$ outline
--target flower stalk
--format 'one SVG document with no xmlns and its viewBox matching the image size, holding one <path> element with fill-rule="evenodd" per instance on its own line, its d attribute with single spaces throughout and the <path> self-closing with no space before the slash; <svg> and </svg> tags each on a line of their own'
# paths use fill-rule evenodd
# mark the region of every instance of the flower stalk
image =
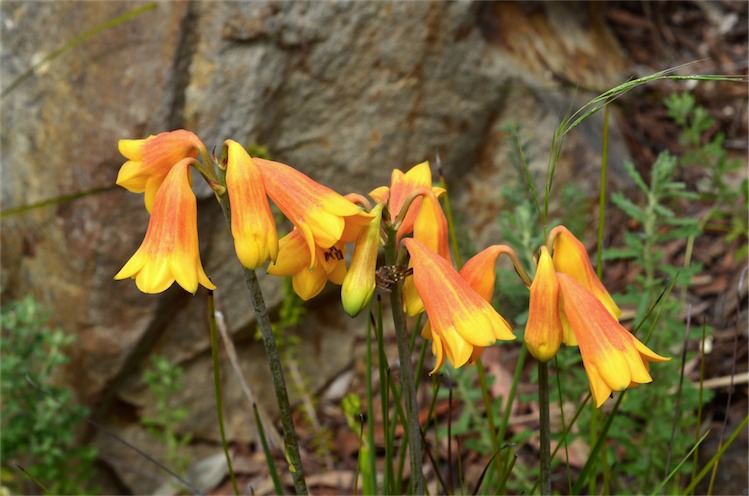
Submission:
<svg viewBox="0 0 749 496">
<path fill-rule="evenodd" d="M 422 439 L 418 417 L 419 412 L 414 379 L 414 372 L 411 357 L 411 352 L 406 332 L 405 315 L 403 310 L 402 293 L 403 282 L 399 281 L 390 288 L 390 299 L 400 364 L 400 379 L 406 407 L 406 416 L 408 423 L 407 429 L 410 441 L 409 453 L 410 457 L 411 478 L 412 482 L 411 489 L 412 494 L 424 494 L 424 479 L 422 469 Z M 390 265 L 397 265 L 396 230 L 391 227 L 387 227 L 387 242 L 385 247 L 386 263 Z"/>
<path fill-rule="evenodd" d="M 272 330 L 269 316 L 255 271 L 250 269 L 244 268 L 245 281 L 251 296 L 257 322 L 260 329 L 266 355 L 270 367 L 284 434 L 285 454 L 291 465 L 291 469 L 296 495 L 304 495 L 308 493 L 299 451 L 298 442 L 293 424 L 292 411 L 289 401 L 280 357 Z"/>
<path fill-rule="evenodd" d="M 223 405 L 218 348 L 217 328 L 214 297 L 212 291 L 209 291 L 208 298 L 209 324 L 214 380 L 214 390 L 216 401 L 217 416 L 222 444 L 230 477 L 235 495 L 240 495 L 230 455 L 228 449 L 228 444 L 226 439 L 224 422 L 223 417 Z"/>
<path fill-rule="evenodd" d="M 268 363 L 270 368 L 284 434 L 285 455 L 290 464 L 296 495 L 303 495 L 308 494 L 296 435 L 280 356 L 273 333 L 270 319 L 257 276 L 254 270 L 243 267 L 246 285 L 249 291 L 255 314 L 256 321 L 260 329 Z M 216 194 L 217 198 L 222 208 L 228 226 L 231 226 L 231 210 L 228 195 L 224 194 Z"/>
<path fill-rule="evenodd" d="M 551 466 L 550 439 L 551 439 L 549 381 L 548 376 L 548 362 L 538 361 L 538 368 L 539 405 L 540 437 L 540 493 L 543 495 L 551 495 L 551 482 L 550 478 Z"/>
</svg>

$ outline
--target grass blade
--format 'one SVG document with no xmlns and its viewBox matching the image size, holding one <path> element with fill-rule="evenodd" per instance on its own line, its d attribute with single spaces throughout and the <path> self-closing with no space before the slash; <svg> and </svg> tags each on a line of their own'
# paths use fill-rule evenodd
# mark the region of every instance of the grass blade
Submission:
<svg viewBox="0 0 749 496">
<path fill-rule="evenodd" d="M 276 467 L 275 463 L 268 444 L 262 422 L 260 418 L 259 412 L 255 403 L 252 405 L 256 421 L 258 433 L 266 460 L 271 478 L 273 482 L 274 488 L 277 495 L 282 495 L 284 492 Z"/>
<path fill-rule="evenodd" d="M 51 61 L 68 51 L 85 42 L 96 35 L 106 30 L 133 19 L 156 8 L 156 2 L 153 2 L 129 11 L 122 15 L 110 20 L 91 29 L 63 45 L 47 55 L 19 76 L 0 94 L 0 98 L 4 98 L 11 92 L 35 73 L 38 68 Z"/>
</svg>

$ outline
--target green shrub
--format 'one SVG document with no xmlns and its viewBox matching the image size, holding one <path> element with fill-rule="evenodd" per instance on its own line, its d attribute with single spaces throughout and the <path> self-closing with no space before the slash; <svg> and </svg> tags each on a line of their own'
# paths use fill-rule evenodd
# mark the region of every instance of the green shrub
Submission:
<svg viewBox="0 0 749 496">
<path fill-rule="evenodd" d="M 48 316 L 37 301 L 30 297 L 21 301 L 8 303 L 1 308 L 2 331 L 0 338 L 2 349 L 0 392 L 2 399 L 2 485 L 17 493 L 81 494 L 95 492 L 88 482 L 91 478 L 96 451 L 93 447 L 76 447 L 74 441 L 74 434 L 81 420 L 89 412 L 83 407 L 75 405 L 70 390 L 53 385 L 52 379 L 59 371 L 59 367 L 68 361 L 63 349 L 74 341 L 74 337 L 47 325 Z M 42 388 L 47 394 L 40 392 L 30 381 Z"/>
</svg>

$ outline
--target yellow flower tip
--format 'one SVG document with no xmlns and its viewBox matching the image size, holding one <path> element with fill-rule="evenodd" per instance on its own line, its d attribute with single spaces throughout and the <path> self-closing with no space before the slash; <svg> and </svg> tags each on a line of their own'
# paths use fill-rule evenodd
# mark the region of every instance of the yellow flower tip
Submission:
<svg viewBox="0 0 749 496">
<path fill-rule="evenodd" d="M 542 247 L 537 266 L 535 276 L 530 288 L 530 294 L 529 313 L 524 338 L 529 351 L 539 362 L 546 362 L 553 358 L 561 345 L 563 334 L 562 323 L 559 308 L 559 285 L 551 257 L 546 247 Z"/>
<path fill-rule="evenodd" d="M 464 264 L 459 273 L 465 279 L 469 286 L 487 301 L 491 302 L 493 296 L 496 279 L 496 273 L 495 266 L 498 258 L 507 248 L 503 245 L 492 245 L 472 257 Z"/>
<path fill-rule="evenodd" d="M 376 188 L 368 193 L 368 196 L 373 199 L 378 203 L 387 203 L 389 195 L 389 186 L 382 186 L 377 188 Z"/>
<path fill-rule="evenodd" d="M 344 278 L 341 295 L 342 303 L 345 312 L 351 317 L 356 317 L 370 302 L 375 290 L 375 285 L 364 284 L 358 285 L 347 283 L 347 279 Z M 351 274 L 350 270 L 347 274 Z"/>
<path fill-rule="evenodd" d="M 665 357 L 655 353 L 640 341 L 633 337 L 635 343 L 635 347 L 645 360 L 655 362 L 664 362 L 672 360 L 670 357 Z"/>
<path fill-rule="evenodd" d="M 585 246 L 564 226 L 557 226 L 549 233 L 549 239 L 553 241 L 553 257 L 554 265 L 557 271 L 571 276 L 595 295 L 607 309 L 612 316 L 618 320 L 621 315 L 621 311 L 599 279 L 592 265 Z"/>
<path fill-rule="evenodd" d="M 153 210 L 145 237 L 139 249 L 115 276 L 115 280 L 134 278 L 138 289 L 149 294 L 162 292 L 171 286 L 175 281 L 187 291 L 194 294 L 200 284 L 209 289 L 215 289 L 203 270 L 199 254 L 197 227 L 197 202 L 190 185 L 190 159 L 184 159 L 177 162 L 170 170 L 155 196 Z"/>
<path fill-rule="evenodd" d="M 237 256 L 244 267 L 254 269 L 262 265 L 268 260 L 277 260 L 279 242 L 274 219 L 266 195 L 261 173 L 244 147 L 232 140 L 226 140 L 222 155 L 226 156 L 226 184 L 232 211 L 231 226 Z"/>
<path fill-rule="evenodd" d="M 622 391 L 634 383 L 642 384 L 653 381 L 648 369 L 648 361 L 664 361 L 668 359 L 651 351 L 618 323 L 599 299 L 589 290 L 572 277 L 562 273 L 557 273 L 565 314 L 577 339 L 592 392 L 598 406 L 604 403 L 612 391 Z"/>
<path fill-rule="evenodd" d="M 376 284 L 375 277 L 376 262 L 380 244 L 380 220 L 384 204 L 380 203 L 370 212 L 375 216 L 359 234 L 350 266 L 342 283 L 341 296 L 344 309 L 349 316 L 355 317 L 368 305 L 374 293 Z"/>
<path fill-rule="evenodd" d="M 448 227 L 447 220 L 436 196 L 429 190 L 428 194 L 424 195 L 419 209 L 413 223 L 413 230 L 414 238 L 422 242 L 431 250 L 447 260 L 450 259 L 448 236 Z"/>
<path fill-rule="evenodd" d="M 315 247 L 314 252 L 314 257 L 311 262 L 305 237 L 301 229 L 296 229 L 279 240 L 279 251 L 277 261 L 268 265 L 267 274 L 278 276 L 292 276 L 292 285 L 295 291 L 303 300 L 307 301 L 320 293 L 328 280 L 339 285 L 344 280 L 346 273 L 344 258 L 344 251 L 345 247 L 342 243 L 326 249 Z"/>
<path fill-rule="evenodd" d="M 303 270 L 310 270 L 311 260 L 310 253 L 303 232 L 299 229 L 295 229 L 288 234 L 280 239 L 277 259 L 268 265 L 267 273 L 276 276 L 291 276 Z M 314 250 L 312 254 L 316 257 L 316 253 Z"/>
<path fill-rule="evenodd" d="M 429 373 L 430 376 L 437 372 L 441 369 L 444 364 L 445 358 L 445 353 L 444 348 L 439 335 L 433 334 L 429 330 L 429 336 L 433 339 L 432 344 L 432 351 L 435 358 L 435 366 Z M 430 324 L 428 321 L 425 325 L 425 327 Z"/>
<path fill-rule="evenodd" d="M 423 189 L 432 190 L 432 177 L 429 162 L 423 162 L 413 167 L 406 173 L 396 169 L 392 172 L 387 201 L 390 214 L 393 218 L 399 217 L 403 220 L 398 228 L 397 238 L 398 242 L 413 231 L 413 225 L 420 208 L 422 201 L 421 197 L 417 197 L 408 205 L 411 195 L 418 190 Z M 406 212 L 400 212 L 405 208 Z"/>
<path fill-rule="evenodd" d="M 128 159 L 119 171 L 116 183 L 122 187 L 136 193 L 145 192 L 145 199 L 146 208 L 151 212 L 156 193 L 164 179 L 174 165 L 183 159 L 197 157 L 199 150 L 205 150 L 205 146 L 194 133 L 184 130 L 169 131 L 143 139 L 129 140 L 119 140 L 118 145 L 119 151 Z"/>
<path fill-rule="evenodd" d="M 492 344 L 498 339 L 510 340 L 515 338 L 505 320 L 455 271 L 450 262 L 432 251 L 425 245 L 415 238 L 406 238 L 402 242 L 410 253 L 413 269 L 413 282 L 423 304 L 431 325 L 432 336 L 438 335 L 448 360 L 456 367 L 460 367 L 469 361 L 475 346 L 485 347 Z"/>
<path fill-rule="evenodd" d="M 355 215 L 344 217 L 344 228 L 339 240 L 339 242 L 355 242 L 358 238 L 362 230 L 373 220 L 373 213 L 362 210 Z M 377 215 L 381 217 L 381 213 Z"/>
<path fill-rule="evenodd" d="M 121 155 L 131 160 L 140 161 L 143 159 L 143 146 L 147 141 L 155 137 L 151 134 L 148 138 L 142 139 L 120 139 L 118 142 L 118 150 Z"/>
<path fill-rule="evenodd" d="M 424 312 L 425 310 L 423 302 L 415 285 L 413 277 L 409 277 L 404 280 L 403 287 L 403 308 L 405 313 L 409 316 L 415 316 Z M 408 269 L 413 268 L 413 264 L 409 261 Z"/>
</svg>

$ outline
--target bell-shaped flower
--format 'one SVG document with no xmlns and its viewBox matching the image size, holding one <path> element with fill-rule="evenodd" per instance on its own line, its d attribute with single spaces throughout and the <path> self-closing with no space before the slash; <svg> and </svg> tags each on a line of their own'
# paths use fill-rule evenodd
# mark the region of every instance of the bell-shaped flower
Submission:
<svg viewBox="0 0 749 496">
<path fill-rule="evenodd" d="M 653 352 L 620 325 L 596 295 L 574 278 L 563 273 L 557 273 L 558 280 L 564 312 L 575 335 L 580 349 L 585 370 L 596 405 L 600 407 L 610 396 L 613 391 L 620 391 L 637 384 L 648 383 L 653 381 L 648 369 L 648 362 L 661 362 L 670 360 Z"/>
<path fill-rule="evenodd" d="M 184 130 L 169 131 L 143 139 L 127 139 L 119 140 L 118 145 L 119 152 L 129 160 L 121 166 L 116 183 L 132 192 L 139 193 L 145 193 L 144 198 L 146 209 L 151 213 L 156 193 L 170 170 L 176 163 L 185 158 L 195 158 L 200 151 L 205 151 L 205 146 L 194 133 Z"/>
<path fill-rule="evenodd" d="M 492 245 L 478 253 L 468 260 L 463 266 L 459 272 L 472 288 L 488 302 L 492 301 L 496 279 L 496 271 L 495 266 L 499 257 L 504 254 L 511 259 L 517 270 L 522 270 L 519 266 L 519 262 L 512 248 L 506 245 Z M 521 277 L 527 278 L 523 270 Z"/>
<path fill-rule="evenodd" d="M 391 175 L 391 182 L 390 187 L 385 186 L 379 187 L 369 193 L 370 197 L 374 198 L 378 203 L 387 202 L 391 219 L 401 215 L 402 221 L 397 230 L 396 244 L 400 242 L 403 237 L 413 232 L 416 219 L 422 204 L 422 197 L 417 197 L 410 202 L 413 192 L 420 189 L 431 189 L 438 198 L 446 191 L 439 187 L 432 187 L 432 176 L 429 162 L 425 161 L 412 167 L 408 172 L 404 173 L 398 169 L 394 169 Z M 407 208 L 407 212 L 401 213 L 403 207 Z"/>
<path fill-rule="evenodd" d="M 345 243 L 337 243 L 325 249 L 315 245 L 313 261 L 311 260 L 306 240 L 301 230 L 295 229 L 279 240 L 279 251 L 277 260 L 268 266 L 267 273 L 276 276 L 291 276 L 293 289 L 303 300 L 307 301 L 320 293 L 328 280 L 338 285 L 342 284 L 346 274 L 346 268 L 344 260 Z"/>
<path fill-rule="evenodd" d="M 525 330 L 524 339 L 530 353 L 541 362 L 546 362 L 555 356 L 561 344 L 563 336 L 562 318 L 560 314 L 559 287 L 556 270 L 548 250 L 544 245 L 541 249 L 534 278 L 530 288 L 530 298 L 528 319 Z"/>
<path fill-rule="evenodd" d="M 377 258 L 381 239 L 380 233 L 381 215 L 385 203 L 379 203 L 370 212 L 374 217 L 367 226 L 362 229 L 356 242 L 352 260 L 342 284 L 341 292 L 342 304 L 347 314 L 353 317 L 359 314 L 369 303 L 374 293 L 376 285 L 375 274 Z"/>
<path fill-rule="evenodd" d="M 114 278 L 117 280 L 131 277 L 135 279 L 137 287 L 144 293 L 160 293 L 170 287 L 175 281 L 187 291 L 194 294 L 200 284 L 209 289 L 216 289 L 205 273 L 200 260 L 197 227 L 197 202 L 191 187 L 191 167 L 192 157 L 179 161 L 171 167 L 154 198 L 153 210 L 145 237 L 140 247 Z"/>
<path fill-rule="evenodd" d="M 275 261 L 278 254 L 278 238 L 275 224 L 266 195 L 262 175 L 247 151 L 239 143 L 228 139 L 224 144 L 224 155 L 226 159 L 226 184 L 231 207 L 231 229 L 234 240 L 235 250 L 242 265 L 250 269 L 255 269 L 270 259 Z"/>
<path fill-rule="evenodd" d="M 608 310 L 613 317 L 618 320 L 621 315 L 621 311 L 616 304 L 597 276 L 584 245 L 564 226 L 557 226 L 550 231 L 549 239 L 553 241 L 552 257 L 556 271 L 566 274 L 572 277 L 595 295 Z"/>
<path fill-rule="evenodd" d="M 495 266 L 500 255 L 504 254 L 511 258 L 517 269 L 519 262 L 513 250 L 509 246 L 503 245 L 492 245 L 478 253 L 467 261 L 459 271 L 460 276 L 467 282 L 469 286 L 485 300 L 491 303 L 493 296 L 496 279 L 496 273 Z M 483 349 L 482 347 L 474 347 L 474 353 L 469 361 L 472 362 L 481 356 Z M 430 330 L 426 327 L 430 324 L 428 322 L 421 334 L 426 338 L 431 339 Z M 512 326 L 500 315 L 508 329 Z M 522 273 L 521 277 L 527 277 L 521 268 Z"/>
<path fill-rule="evenodd" d="M 255 162 L 262 174 L 266 192 L 277 206 L 297 228 L 305 241 L 308 251 L 309 268 L 313 268 L 317 259 L 316 252 L 317 248 L 328 249 L 341 242 L 355 242 L 360 230 L 374 217 L 358 206 L 334 191 L 314 181 L 304 174 L 289 166 L 278 162 L 256 158 Z"/>
<path fill-rule="evenodd" d="M 425 192 L 421 200 L 421 204 L 413 223 L 413 237 L 421 242 L 429 249 L 449 262 L 450 256 L 448 241 L 448 224 L 437 197 L 431 189 L 421 190 Z M 403 290 L 404 300 L 404 311 L 411 316 L 416 315 L 424 311 L 424 306 L 414 285 L 413 278 L 407 278 L 404 282 Z M 409 269 L 413 262 L 409 260 Z"/>
<path fill-rule="evenodd" d="M 472 360 L 480 351 L 475 349 L 493 345 L 496 340 L 511 340 L 515 338 L 508 324 L 485 299 L 475 292 L 453 267 L 449 261 L 435 253 L 417 239 L 407 238 L 402 241 L 409 252 L 413 266 L 413 278 L 429 319 L 430 327 L 424 333 L 433 339 L 432 348 L 437 364 L 433 372 L 440 368 L 446 356 L 456 369 Z"/>
</svg>

